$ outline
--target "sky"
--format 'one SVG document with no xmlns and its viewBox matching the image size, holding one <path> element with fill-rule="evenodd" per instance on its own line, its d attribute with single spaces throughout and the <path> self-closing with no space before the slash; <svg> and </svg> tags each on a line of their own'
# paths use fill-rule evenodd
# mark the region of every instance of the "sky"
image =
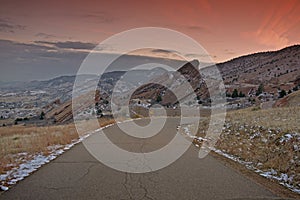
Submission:
<svg viewBox="0 0 300 200">
<path fill-rule="evenodd" d="M 69 1 L 63 0 L 39 1 L 29 0 L 25 1 L 9 0 L 0 0 L 0 55 L 1 81 L 18 81 L 38 79 L 46 79 L 67 74 L 75 74 L 83 60 L 92 48 L 104 40 L 116 34 L 130 29 L 144 27 L 158 27 L 167 28 L 181 32 L 192 38 L 204 47 L 215 62 L 223 62 L 239 56 L 262 51 L 278 50 L 291 45 L 300 43 L 300 0 L 294 0 L 207 0 L 192 0 L 188 1 L 166 0 L 155 0 L 151 1 L 135 0 L 118 1 L 112 0 L 108 1 L 100 0 L 96 1 L 90 0 L 81 1 L 75 0 Z"/>
</svg>

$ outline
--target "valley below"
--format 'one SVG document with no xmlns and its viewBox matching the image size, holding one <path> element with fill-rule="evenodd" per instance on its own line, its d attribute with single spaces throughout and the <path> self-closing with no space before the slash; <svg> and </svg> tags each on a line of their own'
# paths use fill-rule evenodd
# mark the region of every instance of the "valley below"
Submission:
<svg viewBox="0 0 300 200">
<path fill-rule="evenodd" d="M 200 116 L 199 127 L 195 136 L 191 136 L 186 132 L 194 146 L 198 148 L 211 139 L 206 137 L 212 106 L 212 101 L 205 80 L 205 74 L 201 70 L 209 70 L 209 67 L 201 69 L 200 62 L 195 60 L 183 64 L 181 68 L 174 71 L 168 71 L 159 67 L 150 69 L 134 70 L 128 79 L 124 81 L 125 71 L 114 71 L 105 73 L 100 77 L 92 75 L 81 75 L 80 79 L 84 80 L 86 88 L 96 82 L 97 87 L 96 91 L 83 91 L 82 95 L 75 98 L 72 94 L 75 76 L 63 76 L 48 80 L 5 84 L 0 87 L 0 144 L 1 148 L 0 157 L 0 185 L 2 190 L 7 190 L 18 182 L 75 145 L 94 133 L 99 126 L 94 125 L 99 123 L 102 128 L 115 123 L 130 120 L 151 117 L 156 108 L 164 108 L 168 117 L 177 118 L 182 115 L 181 109 L 188 108 L 191 116 L 194 110 Z M 223 96 L 226 101 L 223 105 L 227 111 L 224 126 L 216 144 L 211 150 L 220 155 L 239 164 L 248 170 L 252 171 L 285 188 L 287 196 L 294 197 L 300 194 L 300 67 L 300 46 L 296 45 L 274 52 L 265 52 L 239 57 L 224 63 L 219 63 L 215 65 L 220 72 L 225 89 Z M 116 106 L 119 113 L 123 112 L 122 108 L 117 107 L 118 103 L 122 102 L 129 98 L 128 104 L 129 112 L 122 115 L 122 119 L 115 119 L 111 107 Z M 82 135 L 78 134 L 74 122 L 74 112 L 79 123 L 84 123 L 87 128 L 86 134 Z M 193 96 L 186 90 L 180 90 L 184 83 L 183 79 L 188 80 Z M 181 99 L 177 99 L 171 91 L 181 91 Z M 74 99 L 82 106 L 74 110 Z M 85 101 L 88 94 L 93 97 L 92 101 Z M 143 56 L 135 58 L 143 61 Z M 169 88 L 162 85 L 170 84 Z M 220 86 L 215 84 L 212 88 Z M 172 62 L 165 60 L 161 62 Z"/>
</svg>

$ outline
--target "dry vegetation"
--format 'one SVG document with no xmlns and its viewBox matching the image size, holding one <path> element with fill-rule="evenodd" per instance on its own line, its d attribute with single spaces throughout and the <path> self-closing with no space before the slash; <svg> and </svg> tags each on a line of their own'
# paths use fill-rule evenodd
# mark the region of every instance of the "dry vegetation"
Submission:
<svg viewBox="0 0 300 200">
<path fill-rule="evenodd" d="M 71 124 L 40 127 L 19 125 L 10 127 L 0 127 L 0 175 L 12 168 L 17 166 L 27 159 L 23 157 L 29 157 L 37 153 L 48 154 L 51 149 L 50 147 L 56 145 L 64 146 L 73 142 L 79 139 L 74 123 L 69 123 Z M 86 126 L 85 130 L 92 131 L 98 128 L 98 125 L 92 120 L 82 122 Z M 101 127 L 105 126 L 114 122 L 113 120 L 102 118 L 98 120 Z"/>
<path fill-rule="evenodd" d="M 243 110 L 228 112 L 226 123 L 220 139 L 217 145 L 217 149 L 219 149 L 225 153 L 233 156 L 246 163 L 247 167 L 267 176 L 277 180 L 291 188 L 300 189 L 300 113 L 300 107 L 288 107 L 284 108 L 275 108 L 266 110 L 262 110 L 250 108 Z"/>
<path fill-rule="evenodd" d="M 248 168 L 268 173 L 276 179 L 290 187 L 300 189 L 300 107 L 287 107 L 283 108 L 274 108 L 266 110 L 262 110 L 258 108 L 249 108 L 242 110 L 232 111 L 227 113 L 226 122 L 216 148 L 244 162 Z M 69 144 L 78 139 L 78 135 L 74 123 L 54 126 L 37 127 L 23 126 L 21 125 L 9 127 L 0 127 L 0 174 L 13 168 L 24 162 L 24 157 L 40 153 L 46 154 L 49 153 L 49 147 L 57 145 L 64 145 Z M 208 126 L 208 117 L 204 117 L 200 122 L 198 136 L 204 136 Z M 99 128 L 94 120 L 84 121 L 84 124 L 88 127 L 87 131 L 91 131 Z M 100 119 L 99 124 L 103 126 L 114 123 L 113 119 Z M 193 139 L 194 144 L 201 144 L 202 141 Z M 26 154 L 21 154 L 24 152 L 29 152 Z"/>
<path fill-rule="evenodd" d="M 300 126 L 299 128 L 300 120 L 300 107 L 285 107 L 281 108 L 277 108 L 262 110 L 258 108 L 249 108 L 241 110 L 230 112 L 227 113 L 227 121 L 237 124 L 244 124 L 256 126 L 261 126 L 273 129 L 279 129 L 283 132 L 293 131 L 300 132 Z"/>
</svg>

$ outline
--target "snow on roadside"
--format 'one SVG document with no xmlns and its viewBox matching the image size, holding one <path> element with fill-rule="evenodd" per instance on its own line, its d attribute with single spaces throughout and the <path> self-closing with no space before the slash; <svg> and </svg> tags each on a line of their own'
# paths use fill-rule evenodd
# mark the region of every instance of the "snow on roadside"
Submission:
<svg viewBox="0 0 300 200">
<path fill-rule="evenodd" d="M 294 176 L 288 176 L 288 175 L 284 173 L 280 173 L 273 169 L 271 169 L 268 171 L 263 171 L 259 169 L 256 168 L 252 162 L 248 162 L 244 161 L 238 157 L 228 154 L 220 150 L 213 148 L 211 149 L 218 154 L 223 156 L 234 161 L 246 166 L 247 169 L 252 170 L 262 176 L 270 179 L 274 179 L 276 180 L 282 185 L 286 187 L 292 191 L 297 193 L 300 194 L 300 189 L 299 189 L 294 186 L 290 184 L 291 182 L 292 184 Z"/>
<path fill-rule="evenodd" d="M 74 140 L 69 144 L 65 145 L 58 145 L 50 146 L 48 147 L 49 153 L 50 154 L 45 155 L 42 153 L 38 153 L 34 155 L 30 155 L 28 160 L 26 160 L 21 164 L 18 166 L 14 167 L 10 170 L 8 171 L 4 174 L 0 174 L 0 191 L 5 191 L 9 189 L 9 187 L 15 184 L 19 181 L 30 175 L 30 174 L 38 169 L 43 165 L 53 160 L 63 153 L 71 148 L 75 145 L 81 142 L 92 134 L 104 128 L 111 126 L 111 124 L 104 127 L 98 129 L 87 134 L 83 136 L 78 139 Z M 19 155 L 28 155 L 26 154 L 28 153 L 24 152 L 22 153 L 17 154 Z"/>
<path fill-rule="evenodd" d="M 280 184 L 286 187 L 292 191 L 297 193 L 300 194 L 300 184 L 296 184 L 296 179 L 294 179 L 295 174 L 293 175 L 288 175 L 288 174 L 277 171 L 274 169 L 269 169 L 263 170 L 256 168 L 263 164 L 259 163 L 255 164 L 254 162 L 246 161 L 239 157 L 225 152 L 214 147 L 212 147 L 211 150 L 220 155 L 236 162 L 243 165 L 248 169 L 253 171 L 264 177 L 278 181 L 279 183 Z M 284 143 L 290 141 L 294 139 L 300 141 L 300 137 L 299 133 L 287 133 L 283 135 L 282 135 L 279 140 L 280 143 Z M 183 127 L 185 135 L 193 139 L 198 139 L 203 141 L 202 137 L 197 138 L 197 137 L 191 134 L 188 126 L 184 127 Z M 251 135 L 250 140 L 254 140 L 253 139 L 261 136 L 261 133 L 258 131 Z M 299 146 L 295 144 L 293 147 L 294 151 L 299 150 Z M 230 128 L 230 124 L 225 124 L 226 128 Z M 195 146 L 200 147 L 198 143 L 194 143 Z M 241 135 L 238 133 L 236 133 L 236 137 L 237 136 Z M 270 130 L 269 133 L 273 133 Z"/>
</svg>

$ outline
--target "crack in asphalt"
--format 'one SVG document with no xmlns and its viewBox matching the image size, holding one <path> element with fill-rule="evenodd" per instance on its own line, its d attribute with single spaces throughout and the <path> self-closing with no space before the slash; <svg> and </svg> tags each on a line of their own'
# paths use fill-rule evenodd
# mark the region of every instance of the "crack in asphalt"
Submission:
<svg viewBox="0 0 300 200">
<path fill-rule="evenodd" d="M 123 185 L 126 191 L 129 196 L 130 200 L 133 199 L 142 199 L 155 200 L 155 198 L 150 195 L 149 194 L 148 188 L 143 182 L 144 177 L 154 184 L 156 183 L 145 173 L 137 174 L 125 173 L 125 177 Z M 151 171 L 152 171 L 151 167 L 147 165 L 147 160 L 145 155 L 143 152 L 144 158 L 143 156 L 143 161 L 142 166 L 148 167 L 150 170 Z M 145 142 L 142 142 L 140 148 L 141 154 L 143 151 L 143 147 L 144 149 Z M 132 161 L 130 159 L 127 164 L 130 167 L 132 167 L 132 162 L 136 161 L 135 160 L 134 158 Z M 138 195 L 142 193 L 142 195 L 140 196 Z"/>
<path fill-rule="evenodd" d="M 130 174 L 126 172 L 125 175 L 125 180 L 123 184 L 124 187 L 129 196 L 130 200 L 134 199 L 133 198 L 131 192 L 131 191 L 127 186 L 128 182 L 128 178 Z"/>
<path fill-rule="evenodd" d="M 155 198 L 149 195 L 149 192 L 147 186 L 144 185 L 142 180 L 145 178 L 144 174 L 138 174 L 140 175 L 134 174 L 126 173 L 123 185 L 128 195 L 130 200 L 140 200 L 144 199 L 155 200 Z"/>
<path fill-rule="evenodd" d="M 87 171 L 76 181 L 79 181 L 85 178 L 90 172 L 92 168 L 96 166 L 95 164 L 91 164 L 88 168 Z"/>
<path fill-rule="evenodd" d="M 73 187 L 74 186 L 68 187 L 51 187 L 43 186 L 45 187 L 41 187 L 48 190 L 53 190 L 57 191 L 67 189 L 72 189 Z"/>
<path fill-rule="evenodd" d="M 77 187 L 77 185 L 73 185 L 75 186 L 61 187 L 54 187 L 42 186 L 42 188 L 49 190 L 55 190 L 59 191 L 57 190 L 71 189 L 75 187 Z M 75 181 L 73 182 L 78 182 L 80 181 L 88 175 L 93 167 L 97 166 L 94 163 L 89 166 L 88 167 L 85 173 L 82 175 Z"/>
</svg>

